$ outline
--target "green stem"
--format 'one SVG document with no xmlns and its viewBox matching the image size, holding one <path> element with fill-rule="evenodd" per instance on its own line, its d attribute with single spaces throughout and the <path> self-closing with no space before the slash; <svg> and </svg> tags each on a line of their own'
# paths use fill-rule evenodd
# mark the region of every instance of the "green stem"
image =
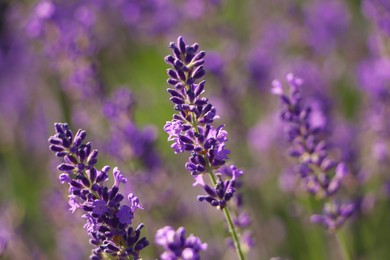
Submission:
<svg viewBox="0 0 390 260">
<path fill-rule="evenodd" d="M 238 234 L 236 230 L 233 222 L 231 216 L 229 209 L 226 205 L 223 209 L 224 214 L 229 227 L 229 231 L 232 237 L 233 241 L 236 251 L 237 255 L 240 260 L 245 260 L 245 258 L 241 248 L 241 244 L 240 243 Z M 209 170 L 209 174 L 211 181 L 214 186 L 217 184 L 217 181 L 214 174 L 213 174 L 212 170 Z"/>
<path fill-rule="evenodd" d="M 342 231 L 343 230 L 338 230 L 335 235 L 341 252 L 342 256 L 344 260 L 350 260 L 352 259 L 350 254 L 349 251 L 344 234 Z"/>
<path fill-rule="evenodd" d="M 245 258 L 241 248 L 240 242 L 231 217 L 230 212 L 227 206 L 226 205 L 223 209 L 224 214 L 229 226 L 229 231 L 231 234 L 235 246 L 236 252 L 240 260 L 245 260 Z"/>
<path fill-rule="evenodd" d="M 227 206 L 226 205 L 223 209 L 224 214 L 229 226 L 229 231 L 232 237 L 233 241 L 236 251 L 239 260 L 245 260 L 244 254 L 243 254 L 240 243 L 238 234 L 233 223 L 230 212 Z M 213 185 L 214 186 L 216 186 L 217 182 L 217 181 L 207 157 L 205 155 L 205 159 L 207 163 L 207 167 L 210 178 Z M 191 122 L 189 122 L 195 130 L 196 133 L 199 133 L 198 120 L 195 114 L 192 111 L 191 116 Z M 187 90 L 189 90 L 190 86 L 185 82 L 183 82 L 186 86 Z M 188 78 L 190 74 L 192 72 L 188 72 L 187 78 Z"/>
</svg>

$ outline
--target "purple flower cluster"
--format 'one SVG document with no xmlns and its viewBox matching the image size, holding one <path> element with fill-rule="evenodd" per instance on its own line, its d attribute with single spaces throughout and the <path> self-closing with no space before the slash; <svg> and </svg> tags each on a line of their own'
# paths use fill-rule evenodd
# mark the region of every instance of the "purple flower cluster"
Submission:
<svg viewBox="0 0 390 260">
<path fill-rule="evenodd" d="M 215 8 L 215 6 L 219 5 L 219 0 L 208 1 L 202 0 L 189 0 L 180 2 L 169 0 L 145 0 L 141 1 L 133 0 L 115 0 L 113 1 L 107 1 L 107 7 L 111 8 L 115 17 L 111 19 L 120 19 L 122 23 L 128 26 L 131 31 L 141 35 L 145 34 L 149 36 L 147 37 L 166 34 L 184 24 L 200 18 Z"/>
<path fill-rule="evenodd" d="M 362 1 L 362 10 L 364 14 L 375 22 L 379 28 L 385 32 L 386 34 L 390 35 L 390 2 L 389 2 L 385 0 L 366 0 Z"/>
<path fill-rule="evenodd" d="M 336 40 L 346 33 L 348 27 L 350 18 L 346 6 L 340 1 L 329 0 L 325 1 L 320 0 L 318 1 L 314 1 L 308 2 L 305 6 L 305 24 L 308 29 L 308 43 L 317 53 L 325 54 L 330 53 L 336 45 Z"/>
<path fill-rule="evenodd" d="M 161 168 L 161 160 L 155 148 L 156 134 L 154 127 L 148 126 L 143 129 L 141 129 L 134 123 L 132 115 L 134 111 L 135 102 L 133 94 L 129 89 L 122 87 L 115 91 L 110 99 L 105 102 L 103 106 L 103 113 L 110 123 L 111 135 L 110 139 L 108 140 L 107 149 L 110 154 L 121 161 L 125 161 L 133 158 L 139 160 L 144 168 L 150 171 L 154 171 Z"/>
<path fill-rule="evenodd" d="M 123 258 L 127 256 L 131 256 L 138 260 L 140 251 L 149 244 L 145 237 L 140 238 L 141 229 L 145 226 L 141 223 L 135 229 L 131 226 L 136 209 L 142 208 L 137 197 L 131 193 L 128 195 L 129 205 L 121 204 L 124 197 L 119 191 L 119 183 L 126 183 L 127 180 L 116 167 L 113 171 L 114 185 L 110 188 L 104 184 L 108 179 L 109 166 L 104 166 L 100 171 L 94 167 L 98 160 L 98 150 L 92 150 L 91 143 L 83 143 L 87 133 L 83 130 L 79 130 L 75 135 L 69 130 L 67 123 L 56 123 L 55 127 L 56 135 L 49 137 L 50 149 L 55 153 L 57 157 L 63 158 L 64 162 L 57 167 L 62 173 L 59 178 L 62 183 L 69 183 L 69 201 L 70 209 L 73 213 L 77 208 L 81 208 L 85 213 L 82 217 L 86 219 L 85 229 L 91 237 L 90 243 L 96 247 L 92 252 L 91 259 L 102 259 L 102 253 Z"/>
<path fill-rule="evenodd" d="M 216 187 L 214 189 L 205 183 L 201 175 L 195 178 L 197 184 L 201 185 L 208 195 L 199 195 L 198 198 L 199 201 L 205 201 L 209 202 L 212 206 L 217 207 L 221 209 L 225 207 L 227 202 L 232 198 L 236 190 L 237 181 L 238 177 L 244 173 L 233 165 L 230 167 L 231 175 L 224 175 L 231 179 L 228 179 L 224 181 L 222 179 L 222 175 L 217 175 L 218 178 Z"/>
<path fill-rule="evenodd" d="M 225 149 L 227 139 L 227 132 L 223 129 L 224 124 L 216 128 L 211 124 L 219 117 L 214 106 L 208 102 L 208 99 L 202 96 L 205 85 L 205 81 L 200 79 L 205 75 L 204 65 L 205 51 L 198 51 L 199 46 L 196 42 L 192 45 L 187 45 L 181 35 L 177 40 L 176 44 L 171 42 L 169 46 L 173 51 L 173 55 L 170 55 L 165 58 L 166 63 L 173 67 L 166 72 L 169 76 L 168 83 L 174 87 L 167 90 L 171 96 L 170 100 L 174 105 L 174 107 L 177 112 L 173 117 L 172 121 L 168 121 L 163 129 L 169 134 L 168 140 L 174 142 L 171 146 L 176 154 L 186 151 L 191 153 L 189 160 L 185 166 L 191 173 L 195 180 L 194 186 L 199 185 L 203 187 L 207 194 L 198 196 L 198 201 L 206 201 L 211 205 L 223 211 L 226 218 L 236 251 L 237 255 L 240 259 L 245 259 L 241 246 L 242 241 L 235 228 L 245 226 L 251 222 L 245 220 L 243 225 L 237 225 L 239 217 L 233 222 L 229 208 L 226 203 L 232 199 L 239 185 L 238 178 L 244 173 L 233 165 L 227 166 L 226 161 L 231 150 Z M 213 186 L 209 186 L 203 179 L 204 173 L 208 173 Z"/>
<path fill-rule="evenodd" d="M 230 151 L 225 148 L 227 140 L 227 132 L 223 129 L 224 125 L 214 128 L 211 124 L 219 117 L 216 113 L 215 107 L 209 103 L 207 98 L 201 96 L 204 91 L 205 81 L 200 79 L 206 74 L 203 66 L 205 54 L 204 50 L 198 52 L 199 44 L 187 45 L 183 39 L 183 37 L 179 37 L 176 44 L 172 42 L 169 47 L 173 50 L 173 55 L 166 56 L 165 61 L 174 68 L 166 70 L 169 76 L 168 83 L 175 87 L 168 89 L 172 102 L 177 113 L 173 116 L 173 120 L 166 123 L 164 129 L 169 135 L 168 141 L 173 141 L 172 147 L 175 153 L 180 153 L 186 151 L 191 152 L 191 156 L 186 164 L 186 167 L 196 179 L 195 184 L 201 184 L 209 196 L 198 196 L 199 201 L 205 200 L 215 207 L 224 208 L 226 204 L 232 197 L 235 191 L 236 180 L 243 172 L 239 170 L 235 170 L 231 179 L 223 181 L 221 174 L 217 174 L 219 180 L 213 188 L 203 183 L 203 174 L 207 172 L 213 174 L 212 171 L 217 170 L 226 163 Z"/>
<path fill-rule="evenodd" d="M 96 95 L 99 91 L 100 83 L 97 79 L 95 68 L 91 58 L 97 51 L 97 45 L 94 36 L 94 27 L 96 20 L 97 13 L 101 6 L 98 2 L 82 1 L 71 3 L 68 1 L 61 1 L 41 0 L 36 5 L 34 10 L 31 14 L 26 28 L 27 34 L 34 38 L 38 39 L 42 46 L 43 50 L 49 59 L 51 67 L 60 75 L 62 86 L 73 97 L 77 99 Z"/>
<path fill-rule="evenodd" d="M 165 251 L 161 254 L 160 259 L 163 260 L 177 260 L 181 259 L 186 260 L 197 260 L 201 259 L 199 253 L 207 249 L 207 243 L 202 243 L 200 239 L 191 234 L 189 237 L 186 237 L 186 232 L 185 228 L 181 227 L 175 231 L 171 226 L 167 226 L 160 229 L 156 232 L 155 239 L 155 243 L 163 247 Z"/>
<path fill-rule="evenodd" d="M 313 194 L 320 199 L 328 199 L 335 195 L 342 185 L 342 182 L 349 173 L 345 163 L 336 161 L 329 156 L 329 145 L 323 137 L 323 129 L 312 124 L 310 118 L 312 110 L 311 106 L 303 106 L 302 101 L 300 87 L 303 81 L 292 74 L 288 74 L 286 78 L 289 85 L 290 94 L 286 94 L 281 83 L 275 80 L 273 84 L 272 92 L 280 97 L 282 106 L 281 119 L 285 124 L 285 129 L 288 140 L 292 145 L 288 153 L 299 161 L 298 170 L 303 184 L 307 191 Z M 353 212 L 353 204 L 337 205 L 335 201 L 325 207 L 323 217 L 316 216 L 312 218 L 313 221 L 325 223 L 329 231 L 339 227 Z M 328 222 L 334 223 L 334 225 L 328 224 Z"/>
<path fill-rule="evenodd" d="M 354 205 L 352 204 L 343 204 L 336 202 L 334 203 L 326 203 L 324 206 L 323 215 L 320 215 L 316 214 L 312 215 L 310 219 L 313 223 L 317 223 L 321 224 L 328 230 L 332 231 L 337 229 L 342 226 L 347 219 L 353 214 L 354 210 Z"/>
</svg>

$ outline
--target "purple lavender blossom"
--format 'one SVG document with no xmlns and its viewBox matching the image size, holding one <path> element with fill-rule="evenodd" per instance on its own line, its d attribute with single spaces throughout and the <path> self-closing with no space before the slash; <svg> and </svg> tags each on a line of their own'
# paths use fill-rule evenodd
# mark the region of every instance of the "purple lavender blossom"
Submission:
<svg viewBox="0 0 390 260">
<path fill-rule="evenodd" d="M 236 179 L 243 171 L 236 170 L 241 173 L 233 175 L 231 179 L 223 181 L 220 173 L 217 180 L 214 188 L 204 184 L 202 174 L 217 170 L 226 163 L 230 151 L 225 148 L 227 140 L 227 132 L 223 129 L 224 125 L 214 128 L 211 124 L 219 117 L 216 113 L 215 107 L 209 103 L 207 98 L 202 97 L 205 85 L 205 81 L 200 79 L 206 74 L 203 66 L 204 62 L 205 52 L 200 50 L 198 53 L 199 44 L 188 45 L 184 42 L 183 37 L 179 37 L 176 44 L 172 42 L 170 45 L 174 55 L 166 56 L 165 61 L 174 68 L 166 70 L 170 78 L 166 81 L 175 88 L 168 88 L 168 91 L 171 96 L 171 101 L 175 106 L 177 113 L 173 116 L 173 120 L 166 123 L 164 129 L 169 135 L 168 140 L 173 142 L 172 147 L 175 153 L 180 153 L 186 151 L 191 152 L 191 156 L 186 164 L 186 168 L 190 171 L 193 176 L 197 178 L 197 182 L 204 188 L 208 195 L 197 197 L 201 201 L 205 200 L 215 207 L 223 209 L 228 201 L 231 199 L 235 191 Z"/>
<path fill-rule="evenodd" d="M 180 153 L 186 151 L 191 152 L 189 159 L 185 166 L 191 173 L 195 180 L 194 186 L 199 184 L 206 191 L 207 195 L 202 195 L 198 196 L 198 201 L 206 201 L 211 205 L 223 211 L 225 215 L 239 259 L 245 259 L 241 246 L 241 242 L 232 219 L 230 211 L 226 203 L 232 199 L 237 187 L 237 179 L 244 173 L 233 165 L 224 173 L 222 166 L 226 166 L 226 161 L 231 150 L 225 149 L 227 139 L 227 133 L 224 129 L 224 124 L 216 128 L 211 125 L 219 117 L 214 106 L 208 103 L 208 99 L 202 96 L 205 85 L 205 81 L 200 79 L 206 74 L 203 66 L 204 62 L 205 52 L 200 50 L 198 53 L 199 46 L 196 42 L 192 45 L 187 45 L 181 35 L 177 40 L 176 44 L 171 42 L 169 46 L 173 51 L 173 55 L 170 55 L 165 58 L 166 63 L 174 68 L 166 70 L 169 76 L 168 83 L 175 87 L 166 89 L 171 96 L 170 100 L 175 105 L 174 107 L 177 112 L 173 117 L 172 121 L 167 122 L 163 129 L 169 134 L 168 140 L 173 142 L 172 147 L 175 153 Z M 204 173 L 208 173 L 213 186 L 209 186 L 203 179 Z"/>
<path fill-rule="evenodd" d="M 61 77 L 62 88 L 77 99 L 93 96 L 99 91 L 100 83 L 97 79 L 95 67 L 91 60 L 91 56 L 96 53 L 97 49 L 96 41 L 94 39 L 94 26 L 96 13 L 101 6 L 98 2 L 94 3 L 85 1 L 81 1 L 76 3 L 70 3 L 67 1 L 61 1 L 41 0 L 36 5 L 35 9 L 30 15 L 26 28 L 27 33 L 32 37 L 39 39 L 44 52 L 51 62 L 51 65 Z"/>
<path fill-rule="evenodd" d="M 303 81 L 292 74 L 288 74 L 286 78 L 289 85 L 289 95 L 284 91 L 281 82 L 274 80 L 273 85 L 272 92 L 280 98 L 282 106 L 281 119 L 285 125 L 285 130 L 287 138 L 291 145 L 289 152 L 290 156 L 298 159 L 299 163 L 298 168 L 302 183 L 308 192 L 322 199 L 330 199 L 340 189 L 343 180 L 349 173 L 349 171 L 344 163 L 336 161 L 328 155 L 328 143 L 322 138 L 323 134 L 323 127 L 312 123 L 309 116 L 312 112 L 312 107 L 303 105 L 300 90 Z M 335 218 L 347 218 L 352 214 L 353 208 L 350 214 L 338 215 L 332 216 Z M 337 203 L 332 201 L 331 204 L 327 204 L 325 209 L 329 207 L 336 207 Z M 328 210 L 324 210 L 324 214 L 323 218 L 327 218 Z M 331 211 L 335 214 L 343 213 L 343 211 Z M 328 229 L 333 232 L 333 226 L 329 224 Z M 318 215 L 313 219 L 319 220 Z M 344 204 L 337 207 L 344 208 Z M 336 224 L 336 229 L 340 226 Z"/>
<path fill-rule="evenodd" d="M 242 173 L 242 171 L 234 170 L 232 178 L 227 180 L 223 181 L 221 175 L 218 175 L 218 180 L 215 189 L 210 187 L 201 180 L 198 182 L 209 195 L 199 195 L 198 198 L 199 201 L 205 201 L 209 202 L 212 206 L 220 208 L 225 208 L 226 204 L 233 196 L 236 190 L 236 185 L 237 179 Z M 202 179 L 202 176 L 197 177 Z"/>
<path fill-rule="evenodd" d="M 347 31 L 349 23 L 349 15 L 348 10 L 344 4 L 340 1 L 328 0 L 324 1 L 320 0 L 318 1 L 312 1 L 306 5 L 305 14 L 306 25 L 308 28 L 308 44 L 317 52 L 321 54 L 327 54 L 334 48 L 337 38 L 342 36 Z"/>
<path fill-rule="evenodd" d="M 370 142 L 368 144 L 371 151 L 371 156 L 372 160 L 375 164 L 375 169 L 370 171 L 379 173 L 378 177 L 381 179 L 381 190 L 385 191 L 384 195 L 388 196 L 389 178 L 387 174 L 387 170 L 390 163 L 390 150 L 389 146 L 390 130 L 389 118 L 390 98 L 390 88 L 389 90 L 390 76 L 389 70 L 390 68 L 390 59 L 384 57 L 372 57 L 363 61 L 358 68 L 357 73 L 360 84 L 366 95 L 366 100 L 367 102 L 364 117 L 364 126 L 368 133 Z"/>
<path fill-rule="evenodd" d="M 166 34 L 184 23 L 198 19 L 210 10 L 213 10 L 214 6 L 219 4 L 219 1 L 191 0 L 181 2 L 177 2 L 170 0 L 145 0 L 141 1 L 133 0 L 115 0 L 106 2 L 115 17 L 110 19 L 120 19 L 123 24 L 127 25 L 132 32 L 136 31 L 140 35 L 146 35 L 151 36 Z"/>
<path fill-rule="evenodd" d="M 119 191 L 119 183 L 125 183 L 126 179 L 121 174 L 119 170 L 115 167 L 113 175 L 116 183 L 109 189 L 104 183 L 108 178 L 109 166 L 104 166 L 100 171 L 94 167 L 98 160 L 98 150 L 92 150 L 91 143 L 83 143 L 87 133 L 83 130 L 78 130 L 75 136 L 69 129 L 67 124 L 61 123 L 55 123 L 56 135 L 49 137 L 50 149 L 55 153 L 57 157 L 63 158 L 64 162 L 58 166 L 58 169 L 63 172 L 60 177 L 61 182 L 67 182 L 69 185 L 71 212 L 80 207 L 85 213 L 83 216 L 87 221 L 84 227 L 91 238 L 90 243 L 96 247 L 92 252 L 91 259 L 101 259 L 101 253 L 122 257 L 131 256 L 138 260 L 140 251 L 149 244 L 145 237 L 140 238 L 140 232 L 144 225 L 141 222 L 135 230 L 131 225 L 136 209 L 142 207 L 134 207 L 134 202 L 139 200 L 132 195 L 129 198 L 132 207 L 122 204 L 124 197 Z"/>
<path fill-rule="evenodd" d="M 255 153 L 256 151 L 255 155 L 263 153 L 269 151 L 272 147 L 273 144 L 280 140 L 280 135 L 283 134 L 280 120 L 273 114 L 271 114 L 261 121 L 258 122 L 248 133 L 247 139 L 248 143 Z"/>
<path fill-rule="evenodd" d="M 186 237 L 186 232 L 185 228 L 181 227 L 176 231 L 170 226 L 167 226 L 157 230 L 155 237 L 155 242 L 159 245 L 163 247 L 165 251 L 161 254 L 160 259 L 163 260 L 177 260 L 181 259 L 186 260 L 200 260 L 200 251 L 204 251 L 208 248 L 206 243 L 202 243 L 200 239 L 191 234 L 189 237 Z"/>
<path fill-rule="evenodd" d="M 390 75 L 389 71 L 390 67 L 390 59 L 386 58 L 372 58 L 362 62 L 358 68 L 358 77 L 360 85 L 368 97 L 369 106 L 367 110 L 366 118 L 367 123 L 366 127 L 376 135 L 372 147 L 372 155 L 375 160 L 379 162 L 389 162 L 390 158 L 390 151 L 388 147 L 388 142 L 390 135 L 390 126 L 387 119 L 389 115 L 389 108 L 390 92 L 389 87 L 390 79 Z"/>
<path fill-rule="evenodd" d="M 390 2 L 381 0 L 366 0 L 362 1 L 362 10 L 365 16 L 366 16 L 371 19 L 376 23 L 378 27 L 388 35 L 390 35 Z"/>
<path fill-rule="evenodd" d="M 353 214 L 355 206 L 351 203 L 346 204 L 336 203 L 326 203 L 324 207 L 323 215 L 318 215 L 316 214 L 310 217 L 311 222 L 316 223 L 322 224 L 326 229 L 332 232 L 336 230 L 341 227 L 348 218 Z"/>
<path fill-rule="evenodd" d="M 249 73 L 248 77 L 250 81 L 248 84 L 254 88 L 263 91 L 266 89 L 267 84 L 271 79 L 277 64 L 281 62 L 281 54 L 286 44 L 291 37 L 291 33 L 293 30 L 291 24 L 279 19 L 275 19 L 270 21 L 263 21 L 263 25 L 261 29 L 261 35 L 257 36 L 259 39 L 254 40 L 253 46 L 251 46 L 245 59 L 246 63 L 246 69 Z"/>
<path fill-rule="evenodd" d="M 132 158 L 139 160 L 146 169 L 151 172 L 161 168 L 161 160 L 155 148 L 156 132 L 153 126 L 146 126 L 145 128 L 141 129 L 135 124 L 132 115 L 134 111 L 135 101 L 133 94 L 129 89 L 122 87 L 113 93 L 111 98 L 104 103 L 103 108 L 103 113 L 104 115 L 110 123 L 111 136 L 107 143 L 107 149 L 110 154 L 121 161 L 126 161 Z"/>
<path fill-rule="evenodd" d="M 23 151 L 34 156 L 38 156 L 47 152 L 47 147 L 45 143 L 47 136 L 46 122 L 57 116 L 58 109 L 58 105 L 51 101 L 50 91 L 41 79 L 42 62 L 39 55 L 31 51 L 28 39 L 25 35 L 22 27 L 24 16 L 23 10 L 19 4 L 8 4 L 3 1 L 0 5 L 0 117 L 0 135 L 4 137 L 0 142 L 0 146 L 4 147 L 10 145 L 17 147 L 18 151 Z"/>
<path fill-rule="evenodd" d="M 390 92 L 387 86 L 389 85 L 390 81 L 390 59 L 386 58 L 381 58 L 377 59 L 368 59 L 362 62 L 359 66 L 357 72 L 358 78 L 360 85 L 365 92 L 372 98 L 377 99 L 388 99 L 390 95 Z"/>
<path fill-rule="evenodd" d="M 283 107 L 281 114 L 281 118 L 285 123 L 285 130 L 288 140 L 292 145 L 289 152 L 290 156 L 298 158 L 301 163 L 299 168 L 302 180 L 303 180 L 308 191 L 321 198 L 334 194 L 338 189 L 343 176 L 348 172 L 340 170 L 339 175 L 337 169 L 344 169 L 343 163 L 338 163 L 328 156 L 328 147 L 326 142 L 320 138 L 321 136 L 322 125 L 317 124 L 313 124 L 311 119 L 312 107 L 302 107 L 301 97 L 299 87 L 303 83 L 301 79 L 295 77 L 291 74 L 287 74 L 287 78 L 290 88 L 290 96 L 285 94 L 279 81 L 274 81 L 272 92 L 280 97 Z M 334 170 L 337 165 L 336 174 L 331 175 L 330 171 Z M 339 178 L 336 176 L 343 175 Z"/>
<path fill-rule="evenodd" d="M 1 221 L 0 224 L 0 256 L 4 255 L 5 250 L 6 251 L 8 244 L 12 239 L 12 236 L 10 231 L 10 227 Z"/>
</svg>

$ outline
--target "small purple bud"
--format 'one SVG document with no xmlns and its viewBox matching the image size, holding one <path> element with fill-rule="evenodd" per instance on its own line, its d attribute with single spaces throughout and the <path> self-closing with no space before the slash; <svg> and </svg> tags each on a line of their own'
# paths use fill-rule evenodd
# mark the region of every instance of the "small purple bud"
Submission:
<svg viewBox="0 0 390 260">
<path fill-rule="evenodd" d="M 62 140 L 60 138 L 52 136 L 53 137 L 50 137 L 48 141 L 49 141 L 50 144 L 58 145 L 62 144 Z"/>
<path fill-rule="evenodd" d="M 171 78 L 178 79 L 178 76 L 176 72 L 172 69 L 167 69 L 167 73 Z"/>
<path fill-rule="evenodd" d="M 198 54 L 197 53 L 193 59 L 193 63 L 194 62 L 201 60 L 205 57 L 206 53 L 205 51 L 200 51 Z"/>
<path fill-rule="evenodd" d="M 86 132 L 83 130 L 81 130 L 79 129 L 75 136 L 73 143 L 74 146 L 79 147 L 85 138 L 86 136 Z"/>
<path fill-rule="evenodd" d="M 174 86 L 178 84 L 179 83 L 180 83 L 177 79 L 169 78 L 167 81 L 167 83 Z"/>
<path fill-rule="evenodd" d="M 89 166 L 92 166 L 96 164 L 97 162 L 98 150 L 93 150 L 89 155 L 87 159 L 87 162 Z"/>
<path fill-rule="evenodd" d="M 86 172 L 89 174 L 89 177 L 92 183 L 94 183 L 95 179 L 96 181 L 97 174 L 97 170 L 95 168 L 92 168 Z"/>
<path fill-rule="evenodd" d="M 204 66 L 200 66 L 196 68 L 192 74 L 192 76 L 194 79 L 198 79 L 204 76 L 206 73 L 203 67 Z"/>
<path fill-rule="evenodd" d="M 182 97 L 182 95 L 180 93 L 173 89 L 168 88 L 167 91 L 167 93 L 168 91 L 170 95 L 174 97 Z"/>
<path fill-rule="evenodd" d="M 182 142 L 192 144 L 194 143 L 194 141 L 186 136 L 182 135 L 179 136 L 179 137 Z"/>
<path fill-rule="evenodd" d="M 74 180 L 71 180 L 70 185 L 76 188 L 81 189 L 83 188 L 83 185 L 80 183 Z"/>
<path fill-rule="evenodd" d="M 345 177 L 347 174 L 348 176 L 349 171 L 345 164 L 346 163 L 339 163 L 336 168 L 335 173 L 336 171 L 336 175 L 335 177 L 339 179 L 341 179 Z"/>
<path fill-rule="evenodd" d="M 49 149 L 54 152 L 60 152 L 64 151 L 64 147 L 57 145 L 52 144 L 52 145 L 49 146 Z"/>
<path fill-rule="evenodd" d="M 180 79 L 180 80 L 185 81 L 186 81 L 186 77 L 185 73 L 181 70 L 178 70 L 177 73 Z"/>
<path fill-rule="evenodd" d="M 90 181 L 85 176 L 81 176 L 80 179 L 84 186 L 89 187 L 90 185 Z"/>
<path fill-rule="evenodd" d="M 176 97 L 171 97 L 170 100 L 172 103 L 180 105 L 180 104 L 184 104 L 185 102 L 182 98 Z"/>
<path fill-rule="evenodd" d="M 58 170 L 63 171 L 72 171 L 76 168 L 75 166 L 70 164 L 63 163 L 61 164 L 57 167 Z"/>
<path fill-rule="evenodd" d="M 182 36 L 178 37 L 178 43 L 177 43 L 179 47 L 181 53 L 185 53 L 186 51 L 186 45 Z"/>
<path fill-rule="evenodd" d="M 181 61 L 177 59 L 174 61 L 174 66 L 178 68 L 179 69 L 184 67 L 184 63 Z"/>
<path fill-rule="evenodd" d="M 171 55 L 165 57 L 165 62 L 169 64 L 174 65 L 175 58 Z"/>
</svg>

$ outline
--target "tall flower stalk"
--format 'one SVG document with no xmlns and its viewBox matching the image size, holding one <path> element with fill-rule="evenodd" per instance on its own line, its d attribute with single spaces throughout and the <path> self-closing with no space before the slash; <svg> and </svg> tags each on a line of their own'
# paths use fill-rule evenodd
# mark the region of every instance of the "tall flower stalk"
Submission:
<svg viewBox="0 0 390 260">
<path fill-rule="evenodd" d="M 194 186 L 201 185 L 207 194 L 198 196 L 198 201 L 206 201 L 211 205 L 223 211 L 225 217 L 228 224 L 230 233 L 239 259 L 245 259 L 239 235 L 227 203 L 233 196 L 236 190 L 237 179 L 244 173 L 233 165 L 230 166 L 231 172 L 231 176 L 223 175 L 220 168 L 226 165 L 226 161 L 230 152 L 225 147 L 227 140 L 227 133 L 224 129 L 224 124 L 216 128 L 212 125 L 215 119 L 219 118 L 213 105 L 209 103 L 207 98 L 202 96 L 205 85 L 205 81 L 200 79 L 206 74 L 203 66 L 205 54 L 205 51 L 198 51 L 199 45 L 196 43 L 192 45 L 187 45 L 183 39 L 183 37 L 179 37 L 176 44 L 172 42 L 169 46 L 173 51 L 173 55 L 170 55 L 165 58 L 166 63 L 173 67 L 167 70 L 169 76 L 168 83 L 174 87 L 167 90 L 171 96 L 170 101 L 174 104 L 174 108 L 177 112 L 173 117 L 172 121 L 168 121 L 163 129 L 169 134 L 168 140 L 174 142 L 171 146 L 176 154 L 186 151 L 191 153 L 189 160 L 185 166 L 191 173 L 195 180 Z M 203 178 L 205 174 L 209 176 L 212 186 L 207 185 Z"/>
<path fill-rule="evenodd" d="M 145 237 L 140 237 L 141 231 L 144 226 L 141 222 L 135 229 L 131 226 L 136 209 L 143 209 L 139 202 L 138 198 L 131 193 L 128 196 L 128 205 L 122 203 L 124 197 L 119 191 L 119 183 L 126 183 L 127 180 L 116 167 L 113 170 L 114 184 L 110 189 L 105 182 L 108 180 L 109 166 L 105 166 L 100 170 L 94 167 L 98 160 L 98 150 L 92 150 L 91 142 L 83 143 L 87 133 L 83 130 L 79 130 L 74 136 L 66 123 L 56 123 L 55 128 L 56 134 L 49 138 L 50 148 L 57 156 L 63 159 L 63 162 L 57 167 L 62 173 L 59 178 L 62 183 L 69 183 L 69 205 L 72 212 L 79 208 L 84 211 L 83 217 L 87 221 L 84 228 L 88 233 L 91 238 L 90 243 L 95 246 L 89 259 L 97 260 L 102 259 L 139 259 L 139 255 L 141 250 L 150 244 Z"/>
<path fill-rule="evenodd" d="M 350 258 L 345 244 L 342 240 L 341 234 L 337 232 L 354 212 L 354 203 L 344 203 L 335 198 L 336 193 L 339 191 L 343 181 L 349 172 L 344 162 L 337 161 L 329 155 L 329 146 L 327 142 L 324 138 L 323 128 L 316 127 L 311 122 L 311 117 L 312 107 L 303 105 L 300 88 L 303 81 L 292 74 L 287 74 L 287 80 L 289 87 L 289 92 L 285 92 L 281 82 L 274 80 L 273 85 L 272 92 L 280 98 L 282 106 L 281 113 L 281 119 L 284 123 L 286 133 L 288 140 L 291 144 L 289 152 L 291 157 L 297 158 L 298 162 L 298 172 L 300 176 L 301 182 L 307 191 L 324 202 L 323 214 L 315 214 L 311 216 L 310 220 L 315 223 L 322 224 L 330 233 L 336 233 L 341 249 L 343 255 L 346 260 Z"/>
</svg>

